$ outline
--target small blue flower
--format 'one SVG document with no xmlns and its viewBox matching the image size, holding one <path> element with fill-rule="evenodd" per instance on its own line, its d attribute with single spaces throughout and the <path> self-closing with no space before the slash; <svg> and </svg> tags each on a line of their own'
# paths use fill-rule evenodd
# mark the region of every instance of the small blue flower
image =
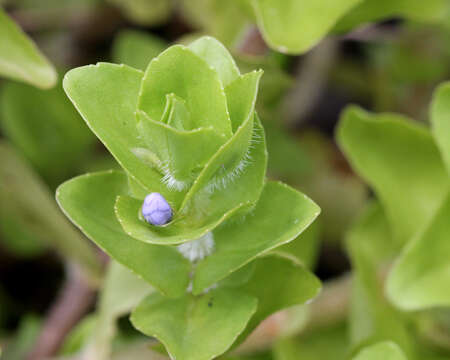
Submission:
<svg viewBox="0 0 450 360">
<path fill-rule="evenodd" d="M 159 225 L 164 225 L 171 221 L 173 216 L 171 207 L 165 199 L 161 194 L 155 192 L 147 195 L 144 200 L 142 207 L 142 214 L 146 221 L 152 225 L 161 226 Z"/>
</svg>

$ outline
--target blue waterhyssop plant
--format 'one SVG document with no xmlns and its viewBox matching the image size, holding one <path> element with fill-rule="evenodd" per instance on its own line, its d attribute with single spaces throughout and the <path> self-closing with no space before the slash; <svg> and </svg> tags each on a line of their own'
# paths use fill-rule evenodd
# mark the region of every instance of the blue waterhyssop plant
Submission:
<svg viewBox="0 0 450 360">
<path fill-rule="evenodd" d="M 211 359 L 223 353 L 235 342 L 239 342 L 263 319 L 282 308 L 303 303 L 317 295 L 321 283 L 291 255 L 273 249 L 293 240 L 309 226 L 320 212 L 318 206 L 304 195 L 279 182 L 265 181 L 267 156 L 264 132 L 254 108 L 262 71 L 256 71 L 241 75 L 229 52 L 215 38 L 203 37 L 188 46 L 174 45 L 150 62 L 145 73 L 127 66 L 105 63 L 73 69 L 66 74 L 63 85 L 68 96 L 87 123 L 120 164 L 123 170 L 86 174 L 64 183 L 57 191 L 57 199 L 64 212 L 85 234 L 114 259 L 147 281 L 155 290 L 132 313 L 131 322 L 140 331 L 161 341 L 172 358 L 187 360 Z"/>
</svg>

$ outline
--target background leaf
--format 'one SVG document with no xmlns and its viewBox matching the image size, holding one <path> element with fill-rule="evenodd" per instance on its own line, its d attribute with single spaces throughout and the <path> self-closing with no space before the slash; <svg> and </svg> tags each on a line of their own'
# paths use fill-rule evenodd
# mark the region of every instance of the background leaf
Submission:
<svg viewBox="0 0 450 360">
<path fill-rule="evenodd" d="M 381 342 L 383 343 L 376 344 L 362 350 L 358 355 L 353 358 L 353 360 L 377 360 L 381 359 L 390 360 L 407 360 L 407 359 L 400 349 L 395 343 L 389 342 Z"/>
<path fill-rule="evenodd" d="M 441 306 L 450 307 L 450 293 L 444 285 L 450 282 L 450 196 L 449 194 L 443 204 L 425 230 L 417 235 L 405 249 L 396 263 L 389 276 L 387 286 L 387 292 L 389 297 L 394 304 L 405 310 L 417 310 Z"/>
<path fill-rule="evenodd" d="M 8 82 L 2 89 L 0 101 L 0 112 L 2 129 L 5 134 L 33 165 L 46 181 L 55 186 L 68 177 L 74 174 L 83 165 L 96 139 L 86 126 L 81 118 L 59 86 L 47 91 L 43 91 L 24 84 Z"/>
<path fill-rule="evenodd" d="M 34 237 L 28 240 L 40 239 L 44 243 L 57 251 L 64 257 L 78 263 L 87 274 L 95 278 L 99 275 L 99 263 L 92 247 L 68 222 L 58 208 L 50 191 L 22 158 L 6 143 L 0 143 L 0 153 L 2 161 L 0 169 L 0 213 L 14 214 L 20 218 L 20 223 L 24 225 L 27 231 L 33 233 Z"/>
<path fill-rule="evenodd" d="M 391 17 L 404 17 L 412 20 L 421 21 L 429 21 L 434 22 L 443 21 L 450 8 L 450 4 L 445 0 L 433 0 L 426 2 L 419 0 L 364 0 L 345 15 L 335 27 L 341 31 L 347 31 L 355 27 L 364 23 L 372 22 Z"/>
<path fill-rule="evenodd" d="M 431 108 L 432 132 L 441 151 L 442 157 L 446 164 L 448 171 L 450 175 L 450 83 L 444 83 L 435 91 Z"/>
<path fill-rule="evenodd" d="M 392 240 L 388 222 L 380 204 L 372 201 L 367 207 L 358 220 L 350 230 L 346 239 L 347 248 L 350 255 L 354 271 L 354 276 L 352 287 L 350 318 L 350 331 L 351 341 L 354 348 L 381 341 L 394 341 L 408 354 L 413 356 L 414 350 L 408 323 L 402 314 L 392 307 L 384 297 L 383 274 L 386 268 L 399 252 L 399 245 Z"/>
<path fill-rule="evenodd" d="M 294 0 L 275 1 L 269 0 L 252 0 L 259 27 L 267 43 L 272 47 L 278 51 L 286 53 L 301 53 L 305 52 L 318 43 L 344 14 L 354 6 L 363 0 L 343 0 L 339 1 L 327 0 L 323 0 L 311 2 L 306 1 Z"/>
<path fill-rule="evenodd" d="M 53 67 L 33 42 L 6 14 L 4 10 L 0 7 L 0 75 L 13 79 L 26 82 L 32 85 L 42 88 L 49 88 L 55 85 L 57 78 L 57 73 Z"/>
<path fill-rule="evenodd" d="M 112 59 L 114 63 L 122 63 L 137 69 L 144 71 L 152 59 L 156 57 L 167 48 L 168 44 L 160 38 L 146 32 L 134 30 L 123 30 L 115 37 L 112 50 Z"/>
<path fill-rule="evenodd" d="M 442 202 L 448 190 L 449 185 L 448 176 L 442 163 L 441 157 L 429 131 L 421 126 L 413 123 L 401 116 L 392 114 L 382 114 L 372 115 L 356 107 L 352 107 L 343 113 L 337 133 L 337 141 L 353 167 L 374 189 L 384 207 L 392 228 L 395 241 L 403 244 L 428 223 Z"/>
</svg>

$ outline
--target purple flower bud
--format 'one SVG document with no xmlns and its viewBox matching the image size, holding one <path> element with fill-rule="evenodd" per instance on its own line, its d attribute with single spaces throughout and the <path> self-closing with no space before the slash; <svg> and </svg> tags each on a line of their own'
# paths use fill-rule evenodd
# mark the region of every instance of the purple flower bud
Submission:
<svg viewBox="0 0 450 360">
<path fill-rule="evenodd" d="M 161 194 L 155 192 L 147 195 L 144 200 L 142 207 L 142 214 L 146 221 L 151 224 L 158 226 L 166 224 L 171 221 L 172 217 L 172 210 L 169 204 Z"/>
</svg>

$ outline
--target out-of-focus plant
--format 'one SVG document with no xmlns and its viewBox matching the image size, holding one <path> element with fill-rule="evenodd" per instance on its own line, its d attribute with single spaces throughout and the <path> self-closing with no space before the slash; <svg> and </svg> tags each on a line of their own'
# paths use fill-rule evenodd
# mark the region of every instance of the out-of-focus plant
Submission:
<svg viewBox="0 0 450 360">
<path fill-rule="evenodd" d="M 448 245 L 450 216 L 448 195 L 450 187 L 448 159 L 450 153 L 448 124 L 450 104 L 449 85 L 445 83 L 436 91 L 431 108 L 431 130 L 402 116 L 388 113 L 376 115 L 370 114 L 358 108 L 349 108 L 343 115 L 338 131 L 338 142 L 355 169 L 373 188 L 381 205 L 373 205 L 350 234 L 348 244 L 357 275 L 354 293 L 355 309 L 353 319 L 355 343 L 377 339 L 392 340 L 402 347 L 409 358 L 414 358 L 419 351 L 410 332 L 409 322 L 420 322 L 419 318 L 408 318 L 405 314 L 393 309 L 384 297 L 379 285 L 392 261 L 397 259 L 387 276 L 386 285 L 387 300 L 404 312 L 413 311 L 424 311 L 425 317 L 439 323 L 444 333 L 446 328 L 429 310 L 436 307 L 449 308 L 449 292 L 441 285 L 448 283 L 449 249 Z M 439 346 L 443 346 L 436 333 L 433 340 Z"/>
<path fill-rule="evenodd" d="M 320 0 L 313 3 L 301 0 L 237 0 L 224 2 L 219 0 L 190 0 L 181 2 L 184 15 L 197 26 L 225 41 L 229 46 L 238 43 L 244 38 L 247 28 L 256 22 L 268 46 L 283 53 L 298 54 L 307 52 L 329 33 L 340 33 L 349 31 L 358 26 L 386 18 L 401 17 L 422 22 L 445 23 L 450 6 L 447 0 L 434 0 L 426 4 L 419 0 L 409 1 L 398 0 L 390 1 L 362 0 L 350 0 L 340 1 Z"/>
<path fill-rule="evenodd" d="M 13 79 L 29 83 L 40 88 L 48 88 L 52 87 L 56 84 L 57 74 L 53 67 L 32 41 L 6 14 L 0 7 L 0 75 Z"/>
</svg>

